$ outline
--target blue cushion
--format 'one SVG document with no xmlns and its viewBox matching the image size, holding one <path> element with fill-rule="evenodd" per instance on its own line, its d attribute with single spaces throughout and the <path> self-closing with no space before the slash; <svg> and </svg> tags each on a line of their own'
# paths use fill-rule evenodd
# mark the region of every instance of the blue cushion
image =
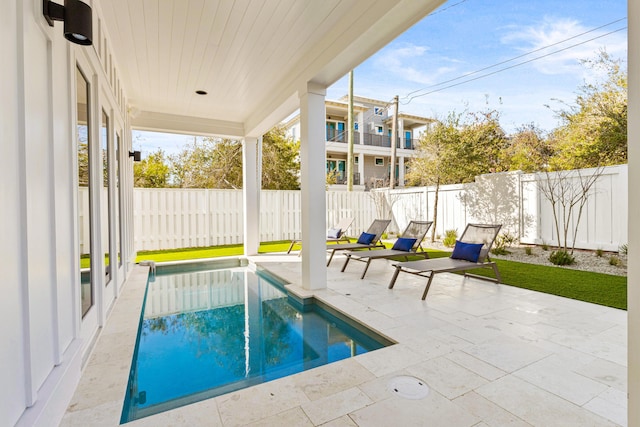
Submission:
<svg viewBox="0 0 640 427">
<path fill-rule="evenodd" d="M 369 233 L 363 232 L 360 236 L 357 242 L 357 243 L 361 244 L 370 245 L 373 241 L 376 236 L 375 234 L 371 234 Z"/>
<path fill-rule="evenodd" d="M 339 228 L 333 228 L 328 230 L 327 235 L 328 238 L 339 238 L 341 235 L 341 229 Z"/>
<path fill-rule="evenodd" d="M 465 260 L 473 262 L 477 262 L 483 245 L 482 243 L 477 244 L 471 243 L 465 243 L 458 241 L 456 241 L 454 249 L 451 258 Z"/>
<path fill-rule="evenodd" d="M 418 239 L 412 238 L 398 238 L 394 244 L 392 248 L 393 250 L 397 250 L 409 252 L 413 247 L 417 240 Z"/>
</svg>

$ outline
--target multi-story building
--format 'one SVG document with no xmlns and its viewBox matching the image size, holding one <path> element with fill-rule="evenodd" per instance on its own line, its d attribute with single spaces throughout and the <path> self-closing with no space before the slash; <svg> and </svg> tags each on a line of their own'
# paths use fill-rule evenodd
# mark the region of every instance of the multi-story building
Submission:
<svg viewBox="0 0 640 427">
<path fill-rule="evenodd" d="M 390 165 L 392 153 L 391 144 L 392 124 L 394 109 L 393 103 L 355 96 L 354 101 L 354 180 L 354 189 L 367 190 L 371 188 L 388 186 L 390 177 Z M 348 97 L 344 96 L 338 100 L 326 100 L 326 173 L 334 172 L 337 183 L 331 189 L 344 189 L 347 182 L 347 158 L 348 146 L 347 141 Z M 397 186 L 404 186 L 407 160 L 413 156 L 417 140 L 434 120 L 429 118 L 398 112 L 395 176 Z M 300 125 L 299 116 L 295 116 L 285 124 L 291 137 L 298 140 L 300 133 Z"/>
</svg>

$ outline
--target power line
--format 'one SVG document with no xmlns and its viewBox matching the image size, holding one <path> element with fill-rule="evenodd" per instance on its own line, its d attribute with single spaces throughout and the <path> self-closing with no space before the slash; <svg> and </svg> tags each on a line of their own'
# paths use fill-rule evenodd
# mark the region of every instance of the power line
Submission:
<svg viewBox="0 0 640 427">
<path fill-rule="evenodd" d="M 439 9 L 435 11 L 428 15 L 427 14 L 427 18 L 436 14 L 441 13 L 451 8 L 458 6 L 463 3 L 464 3 L 469 0 L 462 0 L 458 2 L 450 5 L 441 9 Z"/>
<path fill-rule="evenodd" d="M 408 98 L 413 94 L 430 88 L 439 86 L 474 75 L 481 72 L 527 56 L 540 51 L 566 42 L 614 24 L 627 19 L 624 17 L 600 26 L 552 44 L 541 47 L 517 56 L 494 64 L 466 74 L 420 89 L 410 92 L 402 98 L 404 99 Z"/>
<path fill-rule="evenodd" d="M 565 51 L 589 42 L 609 35 L 627 29 L 627 26 L 623 27 L 609 32 L 575 44 L 541 56 L 525 61 L 488 73 L 457 83 L 417 95 L 409 97 L 408 101 L 401 103 L 405 105 L 409 104 L 413 99 L 444 90 L 471 82 L 477 80 L 514 68 L 528 63 L 533 62 L 558 53 Z M 471 74 L 467 74 L 458 78 L 450 80 L 451 81 L 466 77 Z M 430 87 L 439 86 L 444 83 L 441 83 Z M 408 96 L 403 97 L 407 98 Z"/>
</svg>

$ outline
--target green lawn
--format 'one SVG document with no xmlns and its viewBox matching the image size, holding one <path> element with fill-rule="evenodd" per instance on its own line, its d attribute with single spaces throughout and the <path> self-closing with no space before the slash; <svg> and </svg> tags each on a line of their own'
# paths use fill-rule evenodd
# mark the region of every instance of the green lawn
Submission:
<svg viewBox="0 0 640 427">
<path fill-rule="evenodd" d="M 626 310 L 627 306 L 627 278 L 623 276 L 617 276 L 583 271 L 553 266 L 547 266 L 515 262 L 504 260 L 496 260 L 503 282 L 509 285 L 556 295 Z M 139 252 L 136 261 L 149 260 L 160 262 L 242 255 L 243 251 L 242 244 L 201 248 L 192 248 L 162 251 L 151 251 Z M 284 252 L 289 248 L 290 241 L 261 243 L 259 253 Z M 434 258 L 448 256 L 449 252 L 434 250 L 428 250 L 430 257 Z M 488 269 L 482 269 L 472 272 L 483 275 L 490 275 L 494 274 Z"/>
</svg>

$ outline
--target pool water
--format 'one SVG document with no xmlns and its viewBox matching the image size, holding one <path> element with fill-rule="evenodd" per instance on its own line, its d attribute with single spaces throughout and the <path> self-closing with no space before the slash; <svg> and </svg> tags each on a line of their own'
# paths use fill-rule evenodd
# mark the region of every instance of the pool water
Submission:
<svg viewBox="0 0 640 427">
<path fill-rule="evenodd" d="M 149 280 L 121 421 L 126 422 L 340 360 L 380 348 L 391 343 L 362 326 L 341 318 L 329 308 L 313 304 L 305 304 L 287 295 L 281 284 L 265 272 L 256 272 L 247 267 L 164 273 L 159 267 L 156 277 Z"/>
</svg>

